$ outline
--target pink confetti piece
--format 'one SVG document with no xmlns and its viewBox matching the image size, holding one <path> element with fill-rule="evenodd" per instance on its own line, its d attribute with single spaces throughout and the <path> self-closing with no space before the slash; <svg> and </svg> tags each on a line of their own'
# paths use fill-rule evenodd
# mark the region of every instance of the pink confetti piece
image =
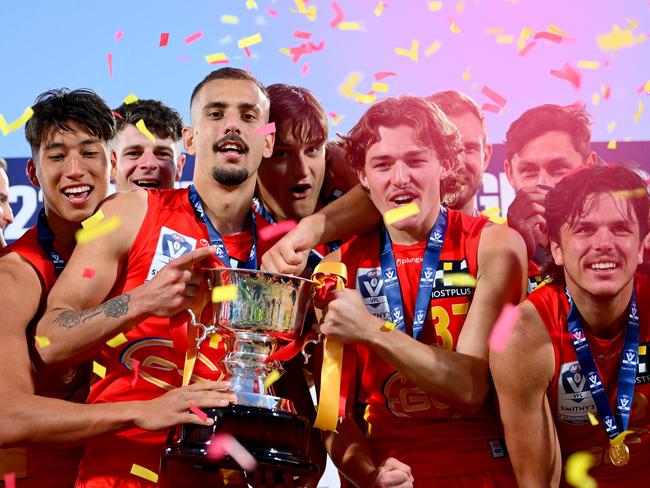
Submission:
<svg viewBox="0 0 650 488">
<path fill-rule="evenodd" d="M 113 74 L 112 57 L 112 53 L 109 52 L 107 56 L 109 75 L 111 78 Z"/>
<path fill-rule="evenodd" d="M 205 422 L 208 418 L 207 414 L 200 409 L 199 407 L 192 402 L 189 403 L 189 408 L 191 412 L 195 414 L 202 422 Z"/>
<path fill-rule="evenodd" d="M 534 41 L 529 43 L 520 51 L 519 52 L 519 56 L 523 56 L 522 57 L 528 54 L 536 44 L 536 42 Z"/>
<path fill-rule="evenodd" d="M 536 40 L 541 39 L 539 40 L 543 39 L 556 43 L 562 43 L 563 39 L 563 37 L 557 34 L 556 34 L 549 32 L 539 32 L 534 35 L 534 39 Z"/>
<path fill-rule="evenodd" d="M 257 464 L 255 459 L 233 436 L 224 432 L 216 434 L 213 438 L 207 451 L 207 455 L 209 459 L 216 460 L 222 458 L 227 454 L 244 470 L 250 472 L 256 470 Z"/>
<path fill-rule="evenodd" d="M 312 34 L 311 33 L 297 30 L 295 30 L 293 34 L 294 37 L 304 39 L 310 39 Z"/>
<path fill-rule="evenodd" d="M 276 131 L 276 127 L 274 122 L 271 122 L 259 127 L 255 130 L 253 135 L 256 136 L 263 136 L 271 133 L 275 133 Z"/>
<path fill-rule="evenodd" d="M 499 114 L 502 108 L 497 105 L 489 103 L 484 103 L 481 107 L 482 111 L 493 112 L 491 113 Z"/>
<path fill-rule="evenodd" d="M 113 111 L 113 115 L 114 114 L 116 118 L 118 118 L 122 120 L 124 120 L 124 117 L 119 113 L 115 111 Z"/>
<path fill-rule="evenodd" d="M 249 47 L 245 47 L 244 50 L 247 56 L 250 58 L 252 55 L 250 50 Z"/>
<path fill-rule="evenodd" d="M 274 9 L 269 7 L 268 9 L 267 7 L 267 12 L 269 15 L 274 17 L 278 15 L 278 12 Z"/>
<path fill-rule="evenodd" d="M 13 488 L 17 487 L 15 482 L 16 476 L 14 472 L 9 472 L 11 473 L 5 473 L 3 477 L 4 483 L 5 488 Z"/>
<path fill-rule="evenodd" d="M 341 22 L 343 22 L 345 16 L 344 12 L 338 3 L 338 2 L 334 1 L 331 5 L 336 15 L 336 16 L 331 22 L 330 20 L 330 25 L 332 28 L 336 28 Z"/>
<path fill-rule="evenodd" d="M 84 268 L 82 275 L 83 278 L 92 278 L 95 276 L 95 272 L 94 268 L 90 267 L 85 267 L 87 268 Z"/>
<path fill-rule="evenodd" d="M 603 100 L 609 100 L 611 97 L 611 86 L 608 85 L 604 87 L 603 94 Z"/>
<path fill-rule="evenodd" d="M 169 33 L 161 33 L 160 36 L 159 47 L 164 47 L 168 45 L 169 37 Z"/>
<path fill-rule="evenodd" d="M 515 326 L 521 315 L 520 311 L 514 304 L 506 304 L 499 315 L 492 329 L 489 339 L 489 347 L 498 352 L 502 352 L 506 347 Z"/>
<path fill-rule="evenodd" d="M 191 44 L 197 41 L 203 37 L 203 33 L 201 32 L 195 32 L 185 38 L 184 43 L 187 45 Z"/>
<path fill-rule="evenodd" d="M 395 72 L 378 72 L 374 74 L 374 77 L 376 81 L 380 81 L 388 77 L 392 76 L 396 76 L 398 74 Z"/>
<path fill-rule="evenodd" d="M 497 93 L 493 90 L 486 86 L 485 86 L 481 89 L 481 93 L 489 98 L 494 102 L 501 107 L 503 107 L 506 105 L 507 101 L 506 99 Z"/>
<path fill-rule="evenodd" d="M 313 53 L 313 52 L 322 50 L 325 46 L 325 42 L 321 41 L 317 46 L 311 42 L 301 44 L 300 46 L 292 47 L 289 50 L 292 55 L 292 62 L 297 63 L 303 55 Z"/>
<path fill-rule="evenodd" d="M 308 74 L 309 70 L 309 66 L 306 62 L 305 64 L 303 64 L 301 71 L 301 76 L 304 77 Z"/>
<path fill-rule="evenodd" d="M 137 383 L 139 377 L 139 373 L 140 361 L 137 360 L 133 358 L 131 360 L 131 366 L 134 374 L 131 382 L 131 386 L 133 389 Z"/>
<path fill-rule="evenodd" d="M 114 39 L 116 42 L 120 40 L 124 34 L 124 31 L 120 30 L 119 30 L 115 33 L 114 38 Z"/>
<path fill-rule="evenodd" d="M 550 74 L 555 77 L 569 81 L 573 85 L 576 90 L 580 88 L 581 84 L 581 75 L 570 63 L 566 63 L 561 70 L 551 70 Z"/>
<path fill-rule="evenodd" d="M 295 220 L 287 220 L 278 223 L 274 225 L 270 225 L 263 228 L 258 231 L 259 237 L 262 240 L 267 241 L 271 241 L 276 238 L 284 235 L 293 229 L 297 224 Z"/>
</svg>

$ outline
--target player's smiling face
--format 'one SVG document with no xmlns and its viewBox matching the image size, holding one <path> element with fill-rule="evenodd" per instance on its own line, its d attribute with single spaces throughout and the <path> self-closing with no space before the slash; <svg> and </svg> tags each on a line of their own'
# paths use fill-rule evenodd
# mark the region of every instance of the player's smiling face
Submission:
<svg viewBox="0 0 650 488">
<path fill-rule="evenodd" d="M 36 156 L 37 162 L 30 160 L 28 164 L 28 171 L 31 181 L 42 189 L 45 204 L 49 211 L 53 211 L 62 218 L 71 222 L 80 222 L 92 215 L 98 205 L 108 195 L 110 168 L 107 143 L 88 133 L 85 127 L 73 121 L 67 121 L 70 131 L 53 127 L 49 138 L 43 142 Z"/>
<path fill-rule="evenodd" d="M 581 215 L 571 227 L 566 222 L 560 229 L 560 243 L 551 242 L 551 250 L 556 264 L 564 267 L 566 280 L 569 287 L 585 292 L 593 297 L 607 299 L 615 296 L 633 279 L 636 268 L 642 262 L 643 252 L 643 245 L 639 232 L 639 224 L 628 199 L 606 193 L 589 196 L 584 205 Z"/>
<path fill-rule="evenodd" d="M 404 125 L 394 127 L 379 127 L 380 140 L 368 148 L 364 166 L 359 172 L 360 182 L 369 190 L 372 201 L 383 216 L 388 211 L 410 203 L 414 203 L 421 209 L 419 214 L 397 222 L 393 227 L 399 231 L 418 234 L 429 231 L 432 227 L 440 205 L 440 190 L 441 164 L 434 149 L 420 146 L 414 128 Z"/>
</svg>

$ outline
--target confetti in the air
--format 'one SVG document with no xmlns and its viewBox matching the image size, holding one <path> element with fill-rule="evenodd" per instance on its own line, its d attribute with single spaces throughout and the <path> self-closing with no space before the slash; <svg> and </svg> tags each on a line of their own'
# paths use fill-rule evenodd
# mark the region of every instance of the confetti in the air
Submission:
<svg viewBox="0 0 650 488">
<path fill-rule="evenodd" d="M 28 107 L 19 118 L 12 122 L 8 124 L 2 114 L 0 114 L 0 130 L 5 136 L 9 133 L 15 131 L 28 121 L 33 115 L 33 109 L 30 107 Z"/>
<path fill-rule="evenodd" d="M 476 288 L 477 281 L 475 277 L 467 273 L 445 273 L 443 279 L 445 286 L 463 287 L 467 287 Z"/>
<path fill-rule="evenodd" d="M 268 391 L 269 387 L 275 383 L 281 376 L 280 372 L 278 370 L 274 369 L 269 373 L 264 382 L 264 391 Z"/>
<path fill-rule="evenodd" d="M 331 5 L 335 13 L 335 18 L 330 21 L 330 27 L 335 28 L 344 20 L 345 16 L 344 12 L 338 3 L 338 2 L 334 1 Z"/>
<path fill-rule="evenodd" d="M 297 30 L 296 29 L 293 33 L 293 36 L 297 38 L 306 39 L 310 39 L 312 35 L 311 33 Z"/>
<path fill-rule="evenodd" d="M 386 5 L 383 1 L 380 1 L 376 7 L 374 11 L 375 16 L 378 17 L 381 15 Z"/>
<path fill-rule="evenodd" d="M 481 89 L 481 93 L 491 99 L 493 102 L 501 107 L 505 107 L 507 100 L 493 90 L 486 86 Z"/>
<path fill-rule="evenodd" d="M 125 31 L 119 30 L 115 33 L 114 38 L 114 39 L 116 42 L 119 41 L 123 36 Z"/>
<path fill-rule="evenodd" d="M 577 67 L 581 69 L 595 70 L 599 69 L 600 65 L 601 64 L 597 61 L 589 60 L 581 60 L 577 61 Z"/>
<path fill-rule="evenodd" d="M 342 31 L 359 30 L 361 30 L 361 25 L 357 22 L 349 21 L 345 21 L 347 22 L 342 22 L 337 25 L 338 29 Z"/>
<path fill-rule="evenodd" d="M 92 366 L 92 372 L 101 378 L 104 378 L 106 375 L 106 367 L 102 365 L 95 361 L 93 361 Z"/>
<path fill-rule="evenodd" d="M 107 55 L 108 68 L 109 72 L 109 76 L 112 77 L 113 75 L 113 60 L 112 53 L 109 52 Z"/>
<path fill-rule="evenodd" d="M 398 74 L 395 72 L 376 72 L 374 75 L 374 77 L 376 81 L 380 81 L 388 77 L 392 76 L 396 76 Z"/>
<path fill-rule="evenodd" d="M 309 65 L 306 63 L 304 63 L 301 69 L 301 76 L 304 77 L 308 74 L 309 70 Z"/>
<path fill-rule="evenodd" d="M 395 322 L 385 321 L 382 326 L 383 331 L 384 330 L 387 331 L 393 330 L 396 326 Z"/>
<path fill-rule="evenodd" d="M 442 45 L 440 41 L 435 41 L 426 49 L 425 54 L 425 56 L 429 56 L 433 54 L 438 51 L 441 47 L 441 45 Z"/>
<path fill-rule="evenodd" d="M 612 193 L 613 195 L 619 197 L 628 199 L 639 198 L 644 198 L 648 196 L 647 188 L 643 187 L 639 187 L 641 188 L 637 188 L 630 190 L 620 190 Z"/>
<path fill-rule="evenodd" d="M 162 33 L 160 34 L 159 47 L 164 47 L 168 45 L 169 37 L 169 33 Z"/>
<path fill-rule="evenodd" d="M 442 9 L 442 5 L 443 6 L 441 1 L 432 1 L 428 3 L 428 9 L 431 11 L 438 11 Z"/>
<path fill-rule="evenodd" d="M 235 25 L 239 24 L 239 19 L 237 16 L 233 15 L 223 15 L 220 17 L 220 21 L 225 24 L 230 24 Z"/>
<path fill-rule="evenodd" d="M 158 474 L 153 471 L 146 468 L 135 463 L 133 463 L 131 468 L 130 473 L 134 475 L 147 480 L 153 483 L 158 483 Z"/>
<path fill-rule="evenodd" d="M 246 8 L 249 10 L 255 9 L 256 11 L 258 8 L 258 6 L 255 0 L 247 0 L 246 3 Z"/>
<path fill-rule="evenodd" d="M 227 454 L 244 470 L 250 472 L 256 470 L 257 464 L 255 458 L 233 437 L 229 433 L 222 432 L 216 434 L 213 438 L 207 451 L 208 458 L 214 460 L 220 459 Z"/>
<path fill-rule="evenodd" d="M 520 311 L 514 304 L 506 304 L 496 320 L 489 338 L 489 344 L 490 348 L 498 352 L 505 350 L 513 330 L 521 315 Z"/>
<path fill-rule="evenodd" d="M 595 415 L 590 411 L 588 411 L 587 414 L 590 422 L 592 426 L 596 426 L 600 424 L 599 423 Z"/>
<path fill-rule="evenodd" d="M 250 36 L 238 40 L 238 48 L 243 49 L 259 43 L 262 42 L 262 37 L 260 33 L 257 33 Z"/>
<path fill-rule="evenodd" d="M 226 53 L 215 53 L 213 54 L 207 55 L 206 54 L 205 59 L 208 64 L 224 64 L 229 62 L 229 60 L 225 54 Z"/>
<path fill-rule="evenodd" d="M 253 134 L 255 136 L 262 136 L 276 132 L 276 129 L 275 122 L 271 122 L 261 126 L 256 129 L 255 130 Z"/>
<path fill-rule="evenodd" d="M 127 342 L 128 342 L 128 340 L 124 333 L 120 332 L 120 333 L 107 341 L 106 343 L 109 347 L 114 348 L 118 347 L 123 344 Z"/>
<path fill-rule="evenodd" d="M 6 473 L 3 475 L 4 485 L 5 488 L 16 488 L 16 482 L 15 484 L 16 476 L 14 472 L 8 472 L 10 473 Z"/>
<path fill-rule="evenodd" d="M 195 32 L 185 38 L 184 43 L 187 45 L 191 44 L 197 41 L 203 37 L 203 33 L 201 32 Z"/>
<path fill-rule="evenodd" d="M 403 48 L 395 48 L 395 53 L 399 55 L 405 56 L 417 63 L 418 59 L 419 41 L 415 40 L 412 40 L 410 48 L 408 50 Z"/>
<path fill-rule="evenodd" d="M 48 337 L 35 335 L 35 340 L 37 344 L 40 348 L 44 348 L 50 346 L 52 342 L 47 338 Z"/>
<path fill-rule="evenodd" d="M 565 469 L 566 481 L 572 486 L 579 488 L 597 488 L 597 483 L 588 473 L 589 469 L 594 465 L 596 460 L 593 455 L 587 452 L 577 452 L 570 455 L 566 462 Z"/>
<path fill-rule="evenodd" d="M 90 267 L 85 267 L 82 273 L 82 277 L 85 278 L 92 278 L 95 276 L 95 272 L 94 268 Z"/>
<path fill-rule="evenodd" d="M 556 43 L 561 43 L 563 39 L 564 38 L 560 35 L 554 33 L 548 32 L 539 32 L 534 35 L 534 39 L 539 40 L 543 39 L 546 40 Z"/>
<path fill-rule="evenodd" d="M 189 402 L 189 410 L 193 413 L 203 422 L 205 422 L 208 418 L 207 414 L 203 411 L 195 404 L 193 402 Z"/>
<path fill-rule="evenodd" d="M 123 103 L 128 105 L 129 104 L 136 102 L 138 99 L 138 97 L 133 93 L 132 92 L 123 99 Z"/>
<path fill-rule="evenodd" d="M 378 92 L 386 93 L 388 90 L 388 84 L 379 82 L 374 82 L 371 87 L 372 90 Z"/>
<path fill-rule="evenodd" d="M 214 303 L 232 301 L 236 299 L 238 290 L 237 285 L 225 285 L 223 286 L 215 287 L 212 291 L 212 302 Z"/>
<path fill-rule="evenodd" d="M 148 129 L 143 119 L 141 119 L 137 121 L 135 125 L 138 130 L 149 139 L 153 142 L 155 143 L 156 139 L 156 138 L 152 132 Z"/>
<path fill-rule="evenodd" d="M 550 74 L 555 77 L 569 81 L 573 85 L 576 90 L 580 88 L 581 84 L 581 75 L 570 63 L 566 63 L 561 70 L 551 70 Z"/>
<path fill-rule="evenodd" d="M 400 221 L 411 217 L 419 214 L 420 210 L 416 203 L 413 202 L 408 204 L 397 207 L 389 210 L 385 213 L 383 218 L 386 225 L 392 225 Z"/>
<path fill-rule="evenodd" d="M 86 229 L 90 229 L 96 225 L 104 219 L 104 214 L 102 210 L 103 209 L 98 209 L 92 216 L 81 222 L 82 228 Z"/>
<path fill-rule="evenodd" d="M 115 231 L 119 228 L 121 221 L 118 216 L 114 216 L 88 229 L 83 228 L 76 231 L 75 236 L 78 244 L 84 244 Z"/>
<path fill-rule="evenodd" d="M 297 222 L 294 220 L 286 220 L 278 223 L 274 225 L 269 225 L 262 228 L 258 230 L 259 238 L 264 241 L 270 241 L 274 239 L 279 236 L 283 236 L 297 226 Z"/>
<path fill-rule="evenodd" d="M 633 119 L 635 123 L 639 121 L 643 111 L 643 101 L 641 100 L 639 100 L 638 104 L 638 108 L 636 113 Z"/>
</svg>

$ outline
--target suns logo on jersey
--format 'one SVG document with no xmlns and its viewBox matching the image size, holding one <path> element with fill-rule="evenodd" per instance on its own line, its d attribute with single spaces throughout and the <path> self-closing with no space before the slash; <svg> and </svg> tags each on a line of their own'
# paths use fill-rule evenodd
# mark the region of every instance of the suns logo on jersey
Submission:
<svg viewBox="0 0 650 488">
<path fill-rule="evenodd" d="M 429 418 L 434 417 L 455 418 L 460 417 L 460 414 L 454 411 L 450 406 L 438 401 L 405 378 L 397 371 L 396 371 L 388 377 L 383 386 L 383 394 L 386 400 L 386 407 L 392 414 L 398 417 L 410 417 Z"/>
</svg>

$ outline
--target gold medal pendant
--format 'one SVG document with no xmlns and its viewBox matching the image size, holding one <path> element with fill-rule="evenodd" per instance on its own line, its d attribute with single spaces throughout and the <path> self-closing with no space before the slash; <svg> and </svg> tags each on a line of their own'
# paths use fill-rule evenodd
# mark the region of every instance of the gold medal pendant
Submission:
<svg viewBox="0 0 650 488">
<path fill-rule="evenodd" d="M 608 452 L 610 461 L 617 467 L 625 466 L 629 461 L 629 448 L 625 443 L 621 442 L 620 444 L 610 444 Z"/>
</svg>

